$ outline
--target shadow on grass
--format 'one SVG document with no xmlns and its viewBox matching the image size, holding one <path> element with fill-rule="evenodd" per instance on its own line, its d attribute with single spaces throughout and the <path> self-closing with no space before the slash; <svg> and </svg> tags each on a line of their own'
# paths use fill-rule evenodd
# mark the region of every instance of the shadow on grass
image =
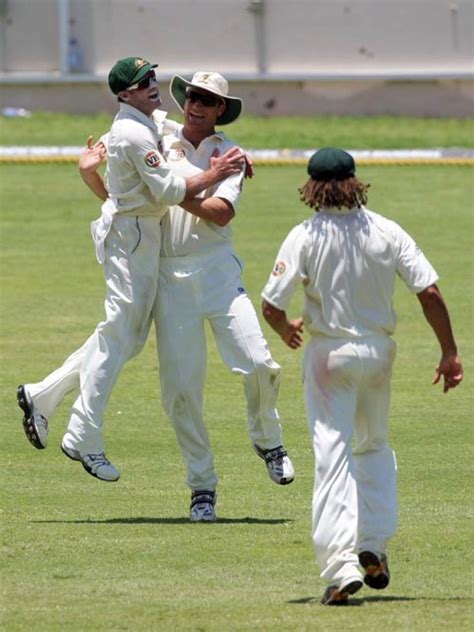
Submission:
<svg viewBox="0 0 474 632">
<path fill-rule="evenodd" d="M 386 596 L 388 597 L 379 597 L 357 598 L 350 598 L 347 604 L 343 606 L 333 606 L 336 607 L 358 607 L 362 606 L 364 602 L 391 602 L 416 601 L 416 598 L 408 597 Z M 319 604 L 321 601 L 321 597 L 312 596 L 288 601 L 289 604 L 302 605 L 313 603 Z"/>
<path fill-rule="evenodd" d="M 461 600 L 465 599 L 469 600 L 469 598 L 456 597 L 452 598 L 424 597 L 393 596 L 389 595 L 385 596 L 370 596 L 362 598 L 349 598 L 348 603 L 341 607 L 361 606 L 365 603 L 379 603 L 402 602 L 431 601 L 446 601 Z M 312 596 L 297 599 L 287 601 L 288 604 L 303 605 L 313 603 L 319 604 L 322 597 Z"/>
<path fill-rule="evenodd" d="M 59 524 L 122 524 L 126 525 L 141 524 L 168 524 L 172 525 L 183 524 L 194 524 L 186 517 L 173 518 L 171 517 L 127 517 L 122 518 L 115 518 L 99 520 L 100 519 L 68 520 L 33 520 L 32 523 Z M 294 521 L 291 519 L 263 519 L 247 517 L 243 518 L 218 518 L 217 522 L 212 524 L 252 524 L 275 525 L 288 523 Z"/>
</svg>

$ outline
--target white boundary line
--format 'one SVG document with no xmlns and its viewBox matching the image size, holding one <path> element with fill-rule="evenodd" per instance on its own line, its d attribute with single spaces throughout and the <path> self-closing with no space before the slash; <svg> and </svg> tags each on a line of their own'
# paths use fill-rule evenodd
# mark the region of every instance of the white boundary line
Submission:
<svg viewBox="0 0 474 632">
<path fill-rule="evenodd" d="M 464 162 L 468 164 L 474 161 L 474 149 L 452 148 L 436 148 L 434 149 L 414 149 L 408 150 L 404 149 L 388 150 L 364 150 L 348 149 L 356 161 L 369 162 L 385 162 L 389 161 L 400 162 L 453 162 L 457 163 Z M 62 161 L 73 161 L 78 158 L 84 146 L 0 146 L 0 162 L 9 162 Z M 317 149 L 310 150 L 274 149 L 246 149 L 252 160 L 264 162 L 271 164 L 272 162 L 297 163 L 306 162 Z"/>
</svg>

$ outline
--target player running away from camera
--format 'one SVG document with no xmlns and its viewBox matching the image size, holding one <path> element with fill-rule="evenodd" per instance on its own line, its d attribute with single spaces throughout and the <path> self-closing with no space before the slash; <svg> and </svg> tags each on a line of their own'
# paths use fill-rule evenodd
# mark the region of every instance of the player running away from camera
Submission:
<svg viewBox="0 0 474 632">
<path fill-rule="evenodd" d="M 384 589 L 388 584 L 387 542 L 396 530 L 397 512 L 395 455 L 387 444 L 388 418 L 392 365 L 395 355 L 395 344 L 391 338 L 397 321 L 392 305 L 396 275 L 400 276 L 411 292 L 415 293 L 441 347 L 441 358 L 432 383 L 444 378 L 444 392 L 457 386 L 463 379 L 463 371 L 451 327 L 447 308 L 437 284 L 437 274 L 411 237 L 396 223 L 365 208 L 367 187 L 355 177 L 355 162 L 351 155 L 339 149 L 323 148 L 312 156 L 308 165 L 309 180 L 300 191 L 302 200 L 316 211 L 312 218 L 293 228 L 281 246 L 273 271 L 262 293 L 264 318 L 291 349 L 302 346 L 303 323 L 311 337 L 306 347 L 303 363 L 305 401 L 316 463 L 313 502 L 313 542 L 322 577 L 328 584 L 321 601 L 327 605 L 342 605 L 365 583 L 371 588 Z M 286 311 L 298 283 L 303 284 L 305 299 L 303 318 L 288 319 Z"/>
<path fill-rule="evenodd" d="M 62 367 L 38 383 L 19 386 L 17 394 L 18 402 L 24 413 L 24 426 L 27 436 L 36 448 L 46 448 L 48 432 L 47 420 L 68 391 L 79 387 L 79 394 L 72 407 L 67 430 L 60 447 L 65 455 L 81 463 L 89 474 L 106 481 L 116 481 L 120 474 L 104 455 L 103 418 L 106 405 L 123 364 L 142 349 L 149 332 L 157 290 L 161 236 L 161 222 L 169 206 L 191 200 L 196 195 L 228 177 L 242 172 L 244 154 L 236 147 L 212 160 L 210 167 L 184 177 L 173 173 L 164 158 L 161 129 L 152 117 L 153 112 L 161 103 L 155 72 L 156 65 L 139 58 L 129 57 L 118 61 L 110 71 L 108 79 L 110 89 L 118 98 L 120 109 L 111 127 L 108 145 L 106 177 L 109 195 L 102 208 L 102 217 L 91 225 L 98 259 L 103 265 L 106 284 L 105 317 L 83 346 L 69 357 Z"/>
<path fill-rule="evenodd" d="M 153 310 L 157 336 L 163 405 L 174 427 L 187 471 L 187 482 L 191 490 L 191 521 L 214 521 L 217 479 L 210 443 L 203 416 L 203 394 L 207 360 L 205 321 L 210 323 L 221 357 L 232 372 L 243 377 L 248 410 L 248 430 L 256 452 L 265 462 L 270 478 L 278 484 L 289 484 L 295 478 L 292 463 L 282 445 L 282 432 L 276 407 L 280 367 L 273 361 L 253 307 L 244 289 L 241 277 L 242 265 L 233 249 L 229 224 L 235 214 L 244 176 L 240 173 L 229 177 L 192 201 L 172 206 L 162 221 L 162 242 L 158 293 Z M 237 119 L 242 109 L 242 100 L 228 95 L 228 82 L 217 72 L 197 72 L 190 82 L 177 75 L 172 80 L 170 88 L 173 97 L 184 112 L 184 126 L 164 119 L 165 113 L 156 111 L 154 115 L 165 127 L 164 152 L 174 173 L 186 178 L 201 173 L 214 155 L 223 153 L 236 146 L 223 133 L 215 131 L 215 126 L 228 124 Z M 81 158 L 83 179 L 98 196 L 106 197 L 107 193 L 97 169 L 101 157 L 100 144 L 86 149 Z"/>
</svg>

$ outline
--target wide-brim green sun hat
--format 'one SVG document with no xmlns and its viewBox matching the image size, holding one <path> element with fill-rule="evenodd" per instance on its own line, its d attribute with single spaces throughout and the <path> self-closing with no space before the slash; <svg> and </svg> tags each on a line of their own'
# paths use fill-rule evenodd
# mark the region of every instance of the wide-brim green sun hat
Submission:
<svg viewBox="0 0 474 632">
<path fill-rule="evenodd" d="M 226 110 L 216 120 L 216 125 L 225 125 L 234 122 L 240 115 L 243 109 L 243 101 L 239 98 L 228 95 L 229 88 L 227 80 L 219 73 L 212 71 L 201 71 L 195 73 L 190 82 L 179 75 L 174 75 L 170 84 L 170 94 L 182 112 L 183 112 L 187 88 L 198 88 L 217 96 L 223 99 L 226 104 Z"/>
</svg>

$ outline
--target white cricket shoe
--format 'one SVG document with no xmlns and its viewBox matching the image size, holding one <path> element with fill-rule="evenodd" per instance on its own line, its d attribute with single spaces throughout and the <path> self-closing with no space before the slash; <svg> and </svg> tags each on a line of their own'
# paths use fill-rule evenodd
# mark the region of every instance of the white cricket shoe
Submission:
<svg viewBox="0 0 474 632">
<path fill-rule="evenodd" d="M 46 418 L 35 410 L 32 400 L 29 396 L 24 385 L 20 385 L 17 389 L 17 403 L 24 413 L 23 424 L 24 431 L 28 439 L 33 446 L 38 449 L 42 449 L 46 448 L 48 441 L 48 422 Z"/>
<path fill-rule="evenodd" d="M 70 459 L 80 462 L 86 471 L 91 475 L 101 480 L 108 482 L 112 482 L 117 481 L 120 477 L 120 473 L 106 457 L 104 452 L 93 454 L 82 454 L 78 451 L 63 444 L 61 444 L 61 450 Z"/>
<path fill-rule="evenodd" d="M 289 484 L 294 480 L 295 474 L 293 465 L 286 450 L 281 445 L 269 450 L 264 450 L 255 444 L 254 448 L 258 455 L 265 461 L 270 479 L 280 485 L 285 485 Z"/>
<path fill-rule="evenodd" d="M 215 506 L 217 495 L 215 491 L 203 490 L 193 491 L 191 496 L 190 519 L 191 522 L 215 522 L 216 520 Z"/>
</svg>

